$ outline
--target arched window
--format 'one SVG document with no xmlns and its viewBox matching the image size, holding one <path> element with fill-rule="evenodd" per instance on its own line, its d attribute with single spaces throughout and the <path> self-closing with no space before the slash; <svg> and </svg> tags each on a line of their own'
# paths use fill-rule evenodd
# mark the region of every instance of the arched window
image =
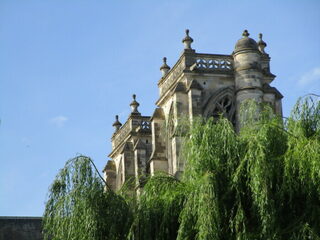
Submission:
<svg viewBox="0 0 320 240">
<path fill-rule="evenodd" d="M 211 96 L 204 106 L 203 110 L 204 108 L 203 114 L 205 118 L 208 118 L 213 117 L 214 119 L 218 119 L 221 115 L 228 119 L 234 126 L 235 124 L 235 109 L 234 96 L 234 92 L 233 88 L 229 87 L 218 91 L 211 95 Z"/>
</svg>

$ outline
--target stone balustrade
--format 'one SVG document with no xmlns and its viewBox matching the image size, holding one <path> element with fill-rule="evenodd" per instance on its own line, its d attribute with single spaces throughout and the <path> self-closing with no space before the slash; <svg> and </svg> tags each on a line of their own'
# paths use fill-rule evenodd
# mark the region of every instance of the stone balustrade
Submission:
<svg viewBox="0 0 320 240">
<path fill-rule="evenodd" d="M 232 56 L 228 55 L 222 55 L 202 54 L 197 54 L 196 57 L 195 64 L 193 65 L 196 69 L 205 70 L 216 70 L 229 71 L 233 71 L 233 60 Z"/>
<path fill-rule="evenodd" d="M 116 132 L 112 138 L 112 143 L 113 149 L 116 149 L 120 144 L 124 143 L 126 138 L 130 135 L 131 132 L 139 127 L 143 130 L 151 131 L 151 126 L 150 117 L 148 116 L 141 116 L 143 117 L 138 117 L 132 121 L 133 120 L 129 118 L 123 126 Z M 139 122 L 138 123 L 138 124 L 135 123 Z"/>
<path fill-rule="evenodd" d="M 193 64 L 187 67 L 185 63 L 187 59 L 180 58 L 179 60 L 169 72 L 159 81 L 158 85 L 160 89 L 160 95 L 165 93 L 172 87 L 184 70 L 188 70 L 195 71 L 193 70 L 209 71 L 207 72 L 214 71 L 221 71 L 227 73 L 233 73 L 233 59 L 232 55 L 207 54 L 200 53 L 196 53 L 191 56 L 188 56 L 188 62 L 193 62 Z"/>
<path fill-rule="evenodd" d="M 142 120 L 141 125 L 140 123 L 140 128 L 144 130 L 151 130 L 151 123 L 148 118 L 148 120 L 143 119 L 145 120 Z"/>
<path fill-rule="evenodd" d="M 120 144 L 124 142 L 124 139 L 128 136 L 132 129 L 132 125 L 131 121 L 128 121 L 114 134 L 112 144 L 114 149 Z"/>
<path fill-rule="evenodd" d="M 178 77 L 183 71 L 185 68 L 185 63 L 180 59 L 175 65 L 168 73 L 164 78 L 160 80 L 159 84 L 160 90 L 160 96 L 163 92 L 164 94 L 173 84 Z"/>
</svg>

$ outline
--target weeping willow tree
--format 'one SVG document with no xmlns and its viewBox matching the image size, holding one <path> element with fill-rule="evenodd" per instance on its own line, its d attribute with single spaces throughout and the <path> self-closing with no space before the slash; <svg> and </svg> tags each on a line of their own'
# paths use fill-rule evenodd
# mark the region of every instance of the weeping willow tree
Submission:
<svg viewBox="0 0 320 240">
<path fill-rule="evenodd" d="M 117 193 L 108 190 L 103 192 L 104 183 L 91 169 L 90 161 L 84 157 L 67 163 L 65 168 L 61 170 L 51 188 L 46 208 L 44 222 L 45 234 L 53 239 L 119 239 L 142 240 L 299 240 L 320 240 L 320 102 L 315 98 L 308 97 L 299 100 L 293 110 L 291 115 L 285 122 L 273 114 L 270 108 L 248 102 L 243 111 L 246 119 L 240 132 L 236 133 L 231 123 L 227 119 L 209 120 L 200 119 L 189 126 L 179 128 L 189 132 L 185 134 L 184 150 L 181 157 L 185 159 L 184 172 L 180 180 L 163 172 L 147 178 L 143 189 L 138 197 L 133 196 L 132 184 L 125 184 L 123 189 Z"/>
<path fill-rule="evenodd" d="M 92 167 L 93 161 L 89 158 L 82 155 L 68 161 L 60 171 L 50 188 L 43 219 L 43 231 L 45 239 L 56 240 L 99 240 L 110 239 L 121 240 L 126 239 L 131 220 L 131 212 L 125 200 L 120 196 L 108 189 L 105 191 L 105 185 L 102 179 Z"/>
<path fill-rule="evenodd" d="M 157 175 L 149 179 L 138 201 L 134 223 L 131 229 L 137 239 L 167 239 L 190 240 L 198 239 L 219 240 L 226 239 L 243 240 L 272 239 L 287 240 L 320 239 L 320 102 L 310 97 L 299 100 L 292 112 L 291 116 L 285 121 L 274 115 L 270 108 L 259 106 L 250 101 L 246 104 L 244 112 L 246 119 L 240 133 L 235 133 L 233 126 L 228 120 L 222 118 L 217 121 L 212 119 L 195 121 L 187 134 L 182 157 L 186 160 L 185 170 L 182 178 L 178 180 L 171 176 Z M 257 116 L 258 108 L 261 113 Z"/>
</svg>

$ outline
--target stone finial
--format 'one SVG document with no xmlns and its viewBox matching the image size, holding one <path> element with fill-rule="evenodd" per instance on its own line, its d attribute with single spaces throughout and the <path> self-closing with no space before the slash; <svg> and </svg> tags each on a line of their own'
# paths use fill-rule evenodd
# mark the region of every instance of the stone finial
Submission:
<svg viewBox="0 0 320 240">
<path fill-rule="evenodd" d="M 170 70 L 170 66 L 167 65 L 167 59 L 165 56 L 163 59 L 163 64 L 160 68 L 161 74 L 162 72 L 162 77 L 164 77 L 168 72 Z"/>
<path fill-rule="evenodd" d="M 131 113 L 139 113 L 138 108 L 140 104 L 136 101 L 136 96 L 137 95 L 133 94 L 133 100 L 130 104 L 131 109 Z"/>
<path fill-rule="evenodd" d="M 186 35 L 184 39 L 182 41 L 184 44 L 184 49 L 192 49 L 191 46 L 191 42 L 192 44 L 193 40 L 189 35 L 189 29 L 186 29 L 185 31 Z"/>
<path fill-rule="evenodd" d="M 244 30 L 242 36 L 244 37 L 248 37 L 250 35 L 248 31 L 249 30 Z"/>
<path fill-rule="evenodd" d="M 119 117 L 117 114 L 115 117 L 115 121 L 112 126 L 115 128 L 115 131 L 118 131 L 122 125 L 119 121 Z"/>
<path fill-rule="evenodd" d="M 266 51 L 265 53 L 264 49 L 267 45 L 262 39 L 263 34 L 261 33 L 259 33 L 259 36 L 258 47 L 261 53 L 266 54 Z"/>
</svg>

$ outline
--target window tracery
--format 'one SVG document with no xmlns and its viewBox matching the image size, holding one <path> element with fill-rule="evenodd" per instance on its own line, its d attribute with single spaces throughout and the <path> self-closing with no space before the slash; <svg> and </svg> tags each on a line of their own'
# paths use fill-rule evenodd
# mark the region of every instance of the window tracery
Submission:
<svg viewBox="0 0 320 240">
<path fill-rule="evenodd" d="M 232 89 L 228 88 L 221 91 L 217 94 L 215 94 L 210 98 L 205 107 L 204 114 L 205 117 L 208 118 L 213 117 L 214 119 L 218 119 L 221 115 L 226 118 L 234 125 L 235 125 L 235 111 L 234 94 Z"/>
</svg>

